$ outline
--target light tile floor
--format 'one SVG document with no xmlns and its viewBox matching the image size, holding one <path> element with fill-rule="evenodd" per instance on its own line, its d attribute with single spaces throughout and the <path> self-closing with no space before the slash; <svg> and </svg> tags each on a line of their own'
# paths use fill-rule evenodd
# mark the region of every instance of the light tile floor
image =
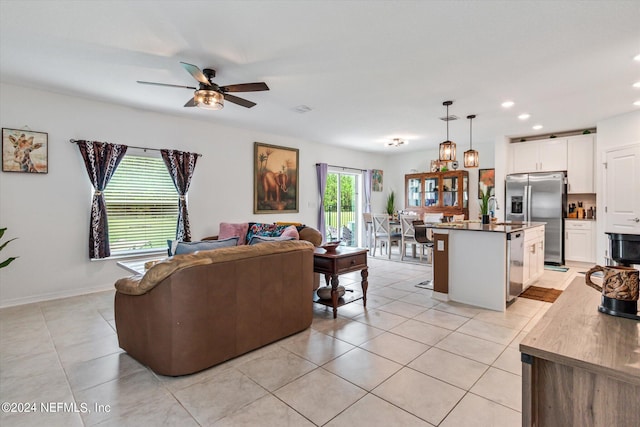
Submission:
<svg viewBox="0 0 640 427">
<path fill-rule="evenodd" d="M 202 372 L 177 378 L 158 376 L 119 350 L 113 317 L 113 291 L 0 309 L 0 401 L 22 405 L 35 402 L 35 413 L 0 413 L 1 426 L 75 426 L 89 425 L 136 426 L 167 425 L 276 426 L 349 426 L 353 425 L 450 426 L 520 426 L 521 380 L 518 344 L 551 304 L 520 298 L 503 314 L 449 302 L 444 304 L 431 298 L 431 291 L 414 286 L 431 276 L 431 268 L 422 264 L 391 261 L 370 257 L 368 308 L 357 302 L 341 307 L 335 320 L 329 308 L 315 304 L 312 328 Z M 546 271 L 540 285 L 563 290 L 583 265 L 564 273 Z M 359 288 L 359 273 L 342 276 L 340 282 L 350 288 Z M 54 402 L 49 413 L 43 413 L 40 403 Z"/>
</svg>

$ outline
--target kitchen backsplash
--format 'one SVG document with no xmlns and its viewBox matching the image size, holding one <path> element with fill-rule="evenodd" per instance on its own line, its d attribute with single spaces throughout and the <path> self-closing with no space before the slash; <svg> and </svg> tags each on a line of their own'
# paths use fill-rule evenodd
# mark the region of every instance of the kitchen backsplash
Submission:
<svg viewBox="0 0 640 427">
<path fill-rule="evenodd" d="M 580 202 L 585 213 L 585 219 L 587 219 L 589 210 L 592 206 L 596 213 L 596 217 L 600 213 L 597 208 L 596 194 L 589 193 L 587 194 L 568 194 L 567 197 L 567 208 L 566 206 L 567 217 L 570 217 L 570 211 L 573 204 L 577 212 Z"/>
</svg>

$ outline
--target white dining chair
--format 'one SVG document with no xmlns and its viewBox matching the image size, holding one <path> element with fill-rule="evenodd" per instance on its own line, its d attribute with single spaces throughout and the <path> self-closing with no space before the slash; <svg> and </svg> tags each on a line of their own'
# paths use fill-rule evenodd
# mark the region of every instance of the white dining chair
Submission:
<svg viewBox="0 0 640 427">
<path fill-rule="evenodd" d="M 423 243 L 416 240 L 414 221 L 416 221 L 416 215 L 400 215 L 401 237 L 401 262 L 406 255 L 406 249 L 407 245 L 412 245 L 414 254 L 415 257 L 415 248 L 419 249 L 419 253 L 420 261 L 422 261 L 423 253 L 425 248 L 430 247 L 425 243 Z"/>
<path fill-rule="evenodd" d="M 400 233 L 393 233 L 390 229 L 389 218 L 387 214 L 372 214 L 373 232 L 374 239 L 373 254 L 374 257 L 379 243 L 381 254 L 382 252 L 382 246 L 385 245 L 388 252 L 388 258 L 391 259 L 391 246 L 392 242 L 400 242 L 402 237 Z"/>
<path fill-rule="evenodd" d="M 372 236 L 373 228 L 373 222 L 371 213 L 363 213 L 363 218 L 365 237 L 365 243 L 370 253 L 372 248 L 373 234 Z"/>
</svg>

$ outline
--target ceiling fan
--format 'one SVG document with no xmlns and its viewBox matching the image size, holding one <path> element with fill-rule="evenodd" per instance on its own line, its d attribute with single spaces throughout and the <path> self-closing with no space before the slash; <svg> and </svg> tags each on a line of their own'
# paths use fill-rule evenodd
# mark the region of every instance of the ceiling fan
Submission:
<svg viewBox="0 0 640 427">
<path fill-rule="evenodd" d="M 196 66 L 188 63 L 180 62 L 183 68 L 193 76 L 199 82 L 199 87 L 188 86 L 160 83 L 143 81 L 137 81 L 137 83 L 143 84 L 191 89 L 195 91 L 193 97 L 183 107 L 198 107 L 206 109 L 218 110 L 223 108 L 225 100 L 247 108 L 254 107 L 256 103 L 230 94 L 230 92 L 242 92 L 265 91 L 270 89 L 265 82 L 237 84 L 223 86 L 219 86 L 212 81 L 216 74 L 215 70 L 207 68 L 201 70 Z"/>
</svg>

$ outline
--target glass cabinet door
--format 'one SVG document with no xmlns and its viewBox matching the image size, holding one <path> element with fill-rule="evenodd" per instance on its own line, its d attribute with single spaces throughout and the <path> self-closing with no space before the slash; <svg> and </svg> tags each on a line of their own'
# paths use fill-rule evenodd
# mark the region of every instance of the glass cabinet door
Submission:
<svg viewBox="0 0 640 427">
<path fill-rule="evenodd" d="M 421 186 L 421 178 L 409 178 L 407 185 L 407 205 L 410 207 L 421 207 L 421 195 L 422 191 Z"/>
<path fill-rule="evenodd" d="M 460 205 L 458 198 L 458 189 L 459 181 L 458 176 L 447 176 L 443 178 L 443 206 L 447 207 L 458 206 Z"/>
<path fill-rule="evenodd" d="M 466 175 L 464 176 L 463 177 L 463 208 L 468 208 L 468 198 L 469 200 L 468 192 L 469 194 L 468 187 L 468 176 Z"/>
<path fill-rule="evenodd" d="M 434 206 L 438 206 L 439 202 L 439 179 L 436 177 L 431 177 L 424 180 L 424 192 L 425 196 L 424 201 L 424 206 L 427 207 Z"/>
</svg>

